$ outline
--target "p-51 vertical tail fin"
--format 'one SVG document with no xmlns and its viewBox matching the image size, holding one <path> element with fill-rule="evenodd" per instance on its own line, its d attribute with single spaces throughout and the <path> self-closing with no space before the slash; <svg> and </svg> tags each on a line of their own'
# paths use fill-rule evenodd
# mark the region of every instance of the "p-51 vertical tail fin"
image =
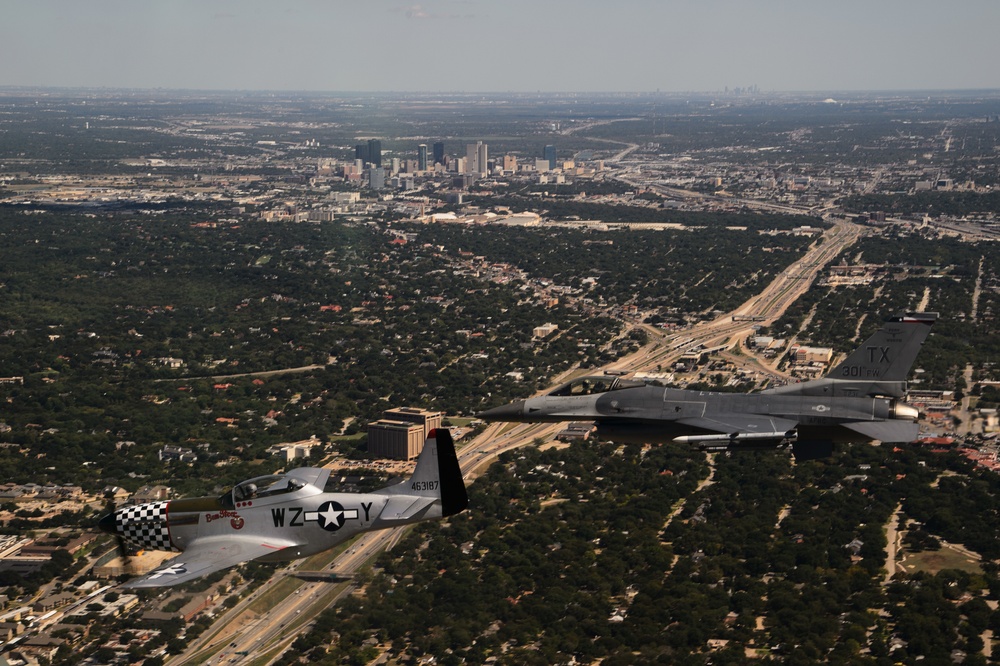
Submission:
<svg viewBox="0 0 1000 666">
<path fill-rule="evenodd" d="M 402 494 L 441 498 L 442 516 L 446 517 L 460 512 L 468 507 L 468 496 L 450 432 L 448 428 L 438 428 L 431 431 L 417 460 L 413 475 L 404 483 L 388 487 L 386 491 L 393 494 Z"/>
</svg>

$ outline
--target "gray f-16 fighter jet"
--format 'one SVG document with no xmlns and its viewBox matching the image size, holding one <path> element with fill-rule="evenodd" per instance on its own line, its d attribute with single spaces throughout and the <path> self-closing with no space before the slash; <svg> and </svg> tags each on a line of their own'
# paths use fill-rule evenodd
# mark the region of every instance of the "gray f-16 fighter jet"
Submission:
<svg viewBox="0 0 1000 666">
<path fill-rule="evenodd" d="M 709 451 L 791 447 L 798 460 L 830 456 L 834 442 L 878 440 L 885 442 L 910 442 L 918 436 L 918 410 L 903 402 L 908 372 L 938 315 L 934 313 L 908 313 L 895 316 L 824 378 L 746 394 L 732 394 L 677 389 L 614 376 L 590 376 L 576 379 L 543 396 L 522 400 L 481 413 L 480 417 L 489 421 L 531 422 L 596 421 L 600 438 L 618 441 L 648 443 L 678 442 Z"/>
<path fill-rule="evenodd" d="M 405 482 L 370 493 L 339 493 L 328 487 L 331 471 L 319 468 L 296 468 L 284 474 L 255 478 L 240 483 L 220 497 L 181 499 L 121 507 L 101 518 L 100 528 L 144 549 L 175 551 L 182 553 L 146 575 L 126 583 L 126 587 L 140 588 L 176 585 L 251 560 L 271 562 L 303 558 L 328 549 L 360 533 L 453 515 L 467 508 L 467 494 L 449 429 L 441 428 L 431 431 L 417 462 L 413 475 Z"/>
</svg>

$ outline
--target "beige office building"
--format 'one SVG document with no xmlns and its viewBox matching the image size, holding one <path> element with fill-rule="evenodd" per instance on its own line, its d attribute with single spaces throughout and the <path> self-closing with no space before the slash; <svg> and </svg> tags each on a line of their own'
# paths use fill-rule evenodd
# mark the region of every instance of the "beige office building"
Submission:
<svg viewBox="0 0 1000 666">
<path fill-rule="evenodd" d="M 367 432 L 369 457 L 374 458 L 381 458 L 401 460 L 407 460 L 416 458 L 422 450 L 425 438 L 423 427 L 420 423 L 383 419 L 368 425 Z"/>
<path fill-rule="evenodd" d="M 383 418 L 387 420 L 407 422 L 420 424 L 423 428 L 423 435 L 425 439 L 431 430 L 442 426 L 443 416 L 443 412 L 431 411 L 418 408 L 407 407 L 403 407 L 384 411 Z"/>
</svg>

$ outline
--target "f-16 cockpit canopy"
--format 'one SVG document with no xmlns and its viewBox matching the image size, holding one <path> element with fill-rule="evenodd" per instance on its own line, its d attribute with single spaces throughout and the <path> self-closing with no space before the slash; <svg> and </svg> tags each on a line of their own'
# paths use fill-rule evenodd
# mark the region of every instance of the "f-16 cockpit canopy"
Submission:
<svg viewBox="0 0 1000 666">
<path fill-rule="evenodd" d="M 547 395 L 554 396 L 578 396 L 593 395 L 626 388 L 644 387 L 645 383 L 641 381 L 624 379 L 618 376 L 600 375 L 592 375 L 578 378 L 560 386 Z"/>
</svg>

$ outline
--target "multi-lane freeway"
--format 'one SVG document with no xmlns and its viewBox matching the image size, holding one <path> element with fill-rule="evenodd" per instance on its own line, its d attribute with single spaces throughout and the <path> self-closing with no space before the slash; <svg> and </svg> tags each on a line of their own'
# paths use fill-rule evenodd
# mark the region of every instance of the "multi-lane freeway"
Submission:
<svg viewBox="0 0 1000 666">
<path fill-rule="evenodd" d="M 719 346 L 730 347 L 753 333 L 753 325 L 767 326 L 780 318 L 788 307 L 808 289 L 824 266 L 857 240 L 862 230 L 850 222 L 836 221 L 802 258 L 792 264 L 758 294 L 737 308 L 710 321 L 695 325 L 680 332 L 667 335 L 651 326 L 643 327 L 653 336 L 654 344 L 645 348 L 624 363 L 615 364 L 619 369 L 638 371 L 658 366 L 667 367 L 687 351 L 700 347 L 708 348 Z"/>
</svg>

